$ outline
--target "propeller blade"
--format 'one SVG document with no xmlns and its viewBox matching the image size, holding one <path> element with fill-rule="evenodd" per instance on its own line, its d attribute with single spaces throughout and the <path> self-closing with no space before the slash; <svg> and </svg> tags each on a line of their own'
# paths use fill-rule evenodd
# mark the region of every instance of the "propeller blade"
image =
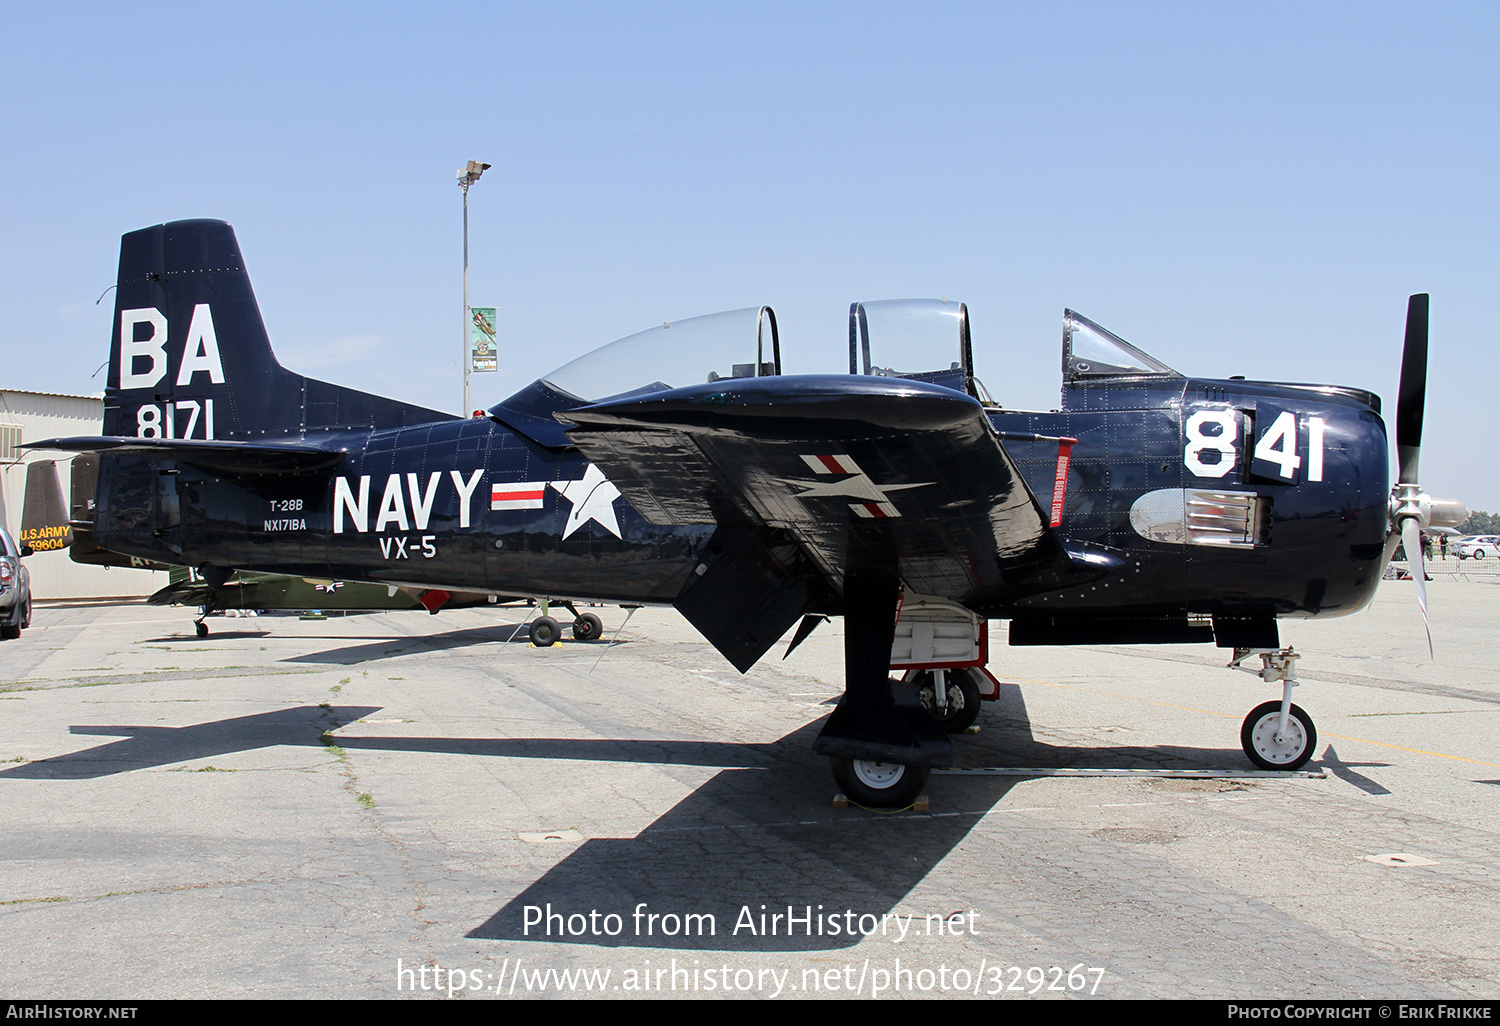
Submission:
<svg viewBox="0 0 1500 1026">
<path fill-rule="evenodd" d="M 1410 297 L 1409 302 L 1397 405 L 1396 434 L 1400 484 L 1416 484 L 1424 415 L 1428 354 L 1429 294 L 1415 294 Z"/>
<path fill-rule="evenodd" d="M 1425 585 L 1426 578 L 1425 567 L 1422 554 L 1420 535 L 1421 531 L 1419 523 L 1414 517 L 1403 518 L 1401 525 L 1402 542 L 1415 586 L 1419 604 L 1421 608 L 1427 632 L 1430 657 L 1435 657 L 1432 640 Z"/>
</svg>

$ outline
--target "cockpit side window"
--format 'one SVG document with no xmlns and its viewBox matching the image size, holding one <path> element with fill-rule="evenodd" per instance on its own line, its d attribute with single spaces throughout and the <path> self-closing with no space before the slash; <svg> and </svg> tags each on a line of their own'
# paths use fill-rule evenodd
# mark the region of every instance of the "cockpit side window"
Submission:
<svg viewBox="0 0 1500 1026">
<path fill-rule="evenodd" d="M 1182 377 L 1180 373 L 1157 360 L 1095 323 L 1071 310 L 1065 310 L 1063 357 L 1064 382 L 1071 383 L 1097 378 L 1128 376 L 1149 376 Z"/>
</svg>

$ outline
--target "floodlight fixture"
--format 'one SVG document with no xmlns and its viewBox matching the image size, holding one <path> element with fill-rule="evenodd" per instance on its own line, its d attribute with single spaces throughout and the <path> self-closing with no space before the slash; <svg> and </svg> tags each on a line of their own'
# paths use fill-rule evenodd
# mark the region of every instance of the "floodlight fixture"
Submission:
<svg viewBox="0 0 1500 1026">
<path fill-rule="evenodd" d="M 484 171 L 490 168 L 491 164 L 470 160 L 465 167 L 457 171 L 458 184 L 466 193 L 469 186 L 478 180 Z"/>
</svg>

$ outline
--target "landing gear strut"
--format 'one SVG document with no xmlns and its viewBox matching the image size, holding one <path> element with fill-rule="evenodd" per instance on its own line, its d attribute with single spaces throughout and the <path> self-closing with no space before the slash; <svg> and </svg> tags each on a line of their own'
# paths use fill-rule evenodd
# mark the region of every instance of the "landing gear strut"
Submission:
<svg viewBox="0 0 1500 1026">
<path fill-rule="evenodd" d="M 1279 681 L 1283 683 L 1283 700 L 1265 702 L 1251 711 L 1243 723 L 1241 733 L 1242 747 L 1249 759 L 1259 768 L 1269 770 L 1296 770 L 1306 764 L 1314 754 L 1317 738 L 1316 728 L 1310 716 L 1298 706 L 1291 703 L 1291 691 L 1297 684 L 1295 665 L 1299 657 L 1293 649 L 1258 652 L 1264 663 L 1259 675 L 1268 683 Z M 1237 649 L 1232 666 L 1250 654 Z"/>
<path fill-rule="evenodd" d="M 915 689 L 894 684 L 888 674 L 900 587 L 895 577 L 877 573 L 851 574 L 845 588 L 845 692 L 814 743 L 814 752 L 831 757 L 833 776 L 844 794 L 860 805 L 879 808 L 900 808 L 910 805 L 925 784 L 931 768 L 952 765 L 952 741 L 920 705 Z"/>
</svg>

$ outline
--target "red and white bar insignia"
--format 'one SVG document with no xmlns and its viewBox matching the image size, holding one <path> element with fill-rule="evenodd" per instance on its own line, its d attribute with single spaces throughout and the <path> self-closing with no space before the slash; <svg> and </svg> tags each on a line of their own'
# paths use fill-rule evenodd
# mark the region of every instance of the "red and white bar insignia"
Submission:
<svg viewBox="0 0 1500 1026">
<path fill-rule="evenodd" d="M 928 486 L 934 482 L 906 483 L 881 486 L 876 484 L 848 454 L 831 454 L 809 455 L 801 454 L 800 458 L 814 473 L 825 476 L 842 475 L 842 480 L 797 485 L 801 490 L 795 497 L 805 499 L 837 496 L 860 501 L 849 503 L 850 511 L 862 518 L 894 518 L 903 515 L 889 500 L 889 492 Z"/>
<path fill-rule="evenodd" d="M 858 474 L 862 473 L 856 462 L 846 454 L 840 455 L 801 455 L 802 460 L 817 474 Z"/>
<path fill-rule="evenodd" d="M 490 510 L 543 509 L 543 501 L 547 482 L 525 482 L 524 483 L 492 484 Z"/>
</svg>

